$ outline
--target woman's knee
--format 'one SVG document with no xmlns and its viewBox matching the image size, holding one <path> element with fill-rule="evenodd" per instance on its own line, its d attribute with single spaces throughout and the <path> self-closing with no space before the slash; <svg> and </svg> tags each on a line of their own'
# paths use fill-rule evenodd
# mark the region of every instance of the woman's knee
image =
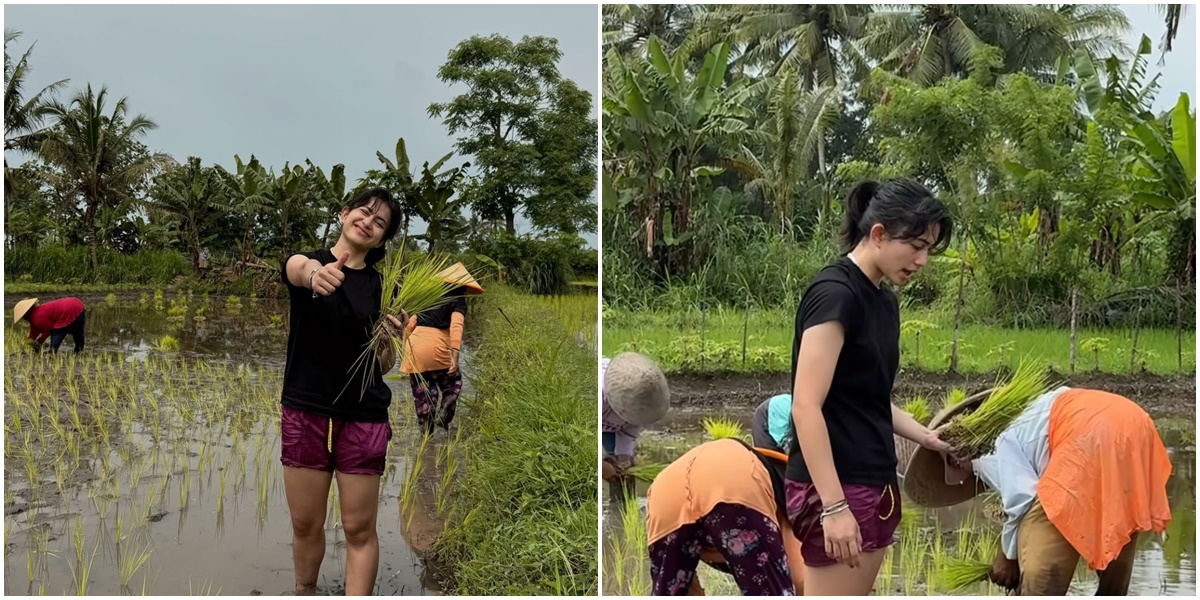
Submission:
<svg viewBox="0 0 1200 600">
<path fill-rule="evenodd" d="M 312 515 L 302 515 L 294 513 L 291 516 L 292 527 L 294 534 L 300 537 L 308 537 L 316 535 L 322 532 L 325 522 L 324 510 L 320 514 Z"/>
<path fill-rule="evenodd" d="M 365 516 L 359 516 L 343 514 L 342 524 L 348 545 L 359 545 L 370 542 L 376 535 L 376 520 L 374 515 Z"/>
</svg>

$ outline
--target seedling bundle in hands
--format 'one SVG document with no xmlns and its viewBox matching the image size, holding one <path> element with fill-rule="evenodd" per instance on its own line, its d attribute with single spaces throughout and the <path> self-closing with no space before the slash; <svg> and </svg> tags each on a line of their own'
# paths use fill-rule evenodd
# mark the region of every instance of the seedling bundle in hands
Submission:
<svg viewBox="0 0 1200 600">
<path fill-rule="evenodd" d="M 993 453 L 996 439 L 1034 400 L 1049 390 L 1047 372 L 1043 365 L 1024 360 L 1008 382 L 997 385 L 987 399 L 983 401 L 977 409 L 967 414 L 955 417 L 941 435 L 941 439 L 957 450 L 956 454 L 965 458 L 975 459 Z"/>
<path fill-rule="evenodd" d="M 381 313 L 366 348 L 353 365 L 352 371 L 356 372 L 375 364 L 385 371 L 389 370 L 411 350 L 410 344 L 405 344 L 403 327 L 398 328 L 387 316 L 393 316 L 403 324 L 405 315 L 415 316 L 438 307 L 449 300 L 445 295 L 457 286 L 443 281 L 439 273 L 449 266 L 447 257 L 428 254 L 412 256 L 405 249 L 406 244 L 402 242 L 399 250 L 383 261 L 380 269 L 383 279 Z M 369 377 L 362 377 L 363 388 L 360 392 L 360 399 L 364 393 Z"/>
</svg>

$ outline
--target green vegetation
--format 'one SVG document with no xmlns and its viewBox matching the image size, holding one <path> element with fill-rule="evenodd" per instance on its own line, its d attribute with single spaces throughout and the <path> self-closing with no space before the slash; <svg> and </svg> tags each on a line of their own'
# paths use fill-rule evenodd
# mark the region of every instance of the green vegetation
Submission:
<svg viewBox="0 0 1200 600">
<path fill-rule="evenodd" d="M 464 432 L 460 443 L 465 450 L 457 467 L 459 474 L 451 485 L 444 533 L 435 546 L 438 557 L 450 567 L 456 594 L 518 594 L 591 595 L 598 593 L 596 520 L 597 508 L 596 387 L 597 381 L 595 345 L 575 343 L 576 329 L 565 328 L 559 319 L 548 318 L 544 309 L 527 296 L 495 284 L 471 306 L 480 341 L 467 374 L 475 390 L 474 398 L 464 398 L 465 409 L 456 427 Z"/>
<path fill-rule="evenodd" d="M 558 72 L 562 54 L 555 39 L 529 36 L 516 43 L 500 36 L 468 38 L 452 51 L 437 74 L 446 85 L 470 89 L 428 109 L 457 138 L 456 149 L 476 164 L 475 174 L 452 153 L 416 167 L 401 137 L 391 152 L 361 151 L 380 161 L 355 181 L 342 163 L 322 168 L 310 161 L 273 167 L 243 153 L 213 163 L 215 157 L 177 158 L 151 151 L 142 140 L 159 126 L 148 116 L 133 113 L 134 101 L 87 84 L 63 102 L 56 97 L 70 82 L 63 80 L 27 97 L 24 91 L 31 65 L 32 47 L 18 58 L 9 54 L 20 32 L 5 32 L 5 272 L 8 282 L 64 285 L 74 291 L 85 285 L 124 284 L 169 285 L 185 278 L 191 287 L 245 295 L 252 292 L 280 294 L 278 267 L 286 253 L 330 245 L 338 238 L 338 211 L 364 189 L 379 186 L 391 191 L 401 205 L 399 240 L 453 257 L 475 268 L 487 263 L 511 274 L 514 282 L 536 293 L 563 293 L 574 278 L 597 280 L 596 251 L 585 250 L 580 233 L 595 232 L 596 131 L 591 95 Z M 517 236 L 515 217 L 526 217 L 538 233 Z M 488 253 L 497 243 L 516 250 L 503 258 Z M 409 232 L 414 219 L 426 224 L 424 232 Z M 506 133 L 499 140 L 492 133 L 493 122 Z M 7 158 L 18 155 L 25 159 L 10 166 Z M 209 268 L 202 268 L 203 253 L 209 254 Z"/>
<path fill-rule="evenodd" d="M 706 311 L 630 311 L 605 307 L 603 351 L 608 357 L 627 350 L 642 352 L 655 359 L 665 371 L 678 373 L 715 372 L 763 373 L 790 372 L 795 308 L 751 311 L 723 308 Z M 1103 336 L 1107 342 L 1093 351 L 1078 352 L 1074 371 L 1102 371 L 1112 373 L 1149 372 L 1159 374 L 1195 373 L 1195 331 L 1186 332 L 1180 337 L 1171 329 L 1102 329 L 1080 328 L 1076 338 L 1085 341 Z M 1017 329 L 971 323 L 960 328 L 960 373 L 983 373 L 1016 366 L 1021 357 L 1039 360 L 1060 373 L 1071 373 L 1071 338 L 1069 330 L 1045 327 Z M 902 319 L 923 320 L 937 325 L 921 333 L 921 354 L 915 353 L 917 331 L 901 331 L 901 359 L 903 368 L 942 372 L 949 367 L 953 333 L 950 314 L 912 310 L 902 312 Z"/>
<path fill-rule="evenodd" d="M 658 346 L 658 356 L 677 369 L 777 370 L 790 363 L 790 322 L 801 294 L 820 268 L 834 260 L 843 199 L 862 178 L 914 177 L 934 190 L 955 216 L 955 235 L 948 250 L 899 291 L 907 317 L 937 325 L 907 328 L 905 361 L 928 368 L 963 372 L 990 368 L 1035 347 L 1068 370 L 1068 329 L 1073 323 L 1124 348 L 1124 360 L 1098 357 L 1103 370 L 1191 371 L 1193 361 L 1175 351 L 1195 330 L 1195 118 L 1189 95 L 1169 99 L 1165 113 L 1154 110 L 1158 81 L 1147 74 L 1154 51 L 1148 36 L 1130 50 L 1121 42 L 1131 25 L 1119 7 L 1107 5 L 899 5 L 608 5 L 604 7 L 603 201 L 604 303 L 614 311 L 649 311 L 678 316 L 703 332 L 687 349 Z M 737 322 L 705 326 L 729 309 L 788 312 L 783 328 L 756 328 L 764 342 L 728 348 L 747 336 Z M 663 339 L 626 319 L 618 319 L 612 348 Z M 1158 356 L 1130 359 L 1133 347 L 1153 349 Z"/>
</svg>

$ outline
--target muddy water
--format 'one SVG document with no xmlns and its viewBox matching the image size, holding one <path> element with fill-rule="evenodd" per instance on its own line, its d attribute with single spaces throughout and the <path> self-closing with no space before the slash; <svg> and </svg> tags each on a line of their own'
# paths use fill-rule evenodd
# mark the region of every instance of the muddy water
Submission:
<svg viewBox="0 0 1200 600">
<path fill-rule="evenodd" d="M 1194 380 L 1183 378 L 1153 378 L 1123 379 L 1106 376 L 1069 379 L 1069 385 L 1104 385 L 1141 403 L 1155 418 L 1171 456 L 1173 472 L 1167 488 L 1174 518 L 1164 535 L 1141 535 L 1130 595 L 1196 596 L 1195 402 Z M 705 417 L 723 416 L 740 422 L 748 433 L 752 414 L 759 402 L 777 393 L 779 386 L 769 379 L 692 377 L 671 379 L 673 405 L 669 417 L 642 435 L 638 443 L 638 462 L 666 464 L 707 439 L 700 424 Z M 924 538 L 940 535 L 952 557 L 959 530 L 988 526 L 999 532 L 995 509 L 981 500 L 946 509 L 917 509 L 915 531 Z M 904 547 L 899 541 L 893 550 L 891 577 L 882 575 L 874 593 L 880 595 L 942 594 L 946 591 L 925 588 L 920 576 L 905 579 L 904 567 L 928 573 L 935 558 L 927 554 L 916 558 L 898 556 Z M 951 384 L 973 390 L 988 383 L 937 376 L 901 379 L 897 397 L 919 394 L 939 399 Z M 612 547 L 621 538 L 620 515 L 605 493 L 604 530 L 606 557 L 605 594 L 615 587 L 610 575 Z M 709 594 L 738 594 L 732 578 L 717 571 L 701 567 L 701 580 Z M 1081 568 L 1073 584 L 1072 595 L 1090 595 L 1096 592 L 1097 576 Z M 994 587 L 975 586 L 973 593 L 999 593 Z M 639 484 L 643 511 L 646 484 Z"/>
<path fill-rule="evenodd" d="M 135 421 L 113 433 L 112 448 L 84 449 L 79 468 L 65 476 L 60 488 L 52 457 L 39 462 L 40 481 L 35 494 L 19 457 L 5 456 L 5 594 L 76 594 L 78 577 L 76 530 L 82 531 L 83 565 L 89 565 L 87 594 L 146 593 L 168 595 L 196 594 L 277 595 L 293 588 L 291 528 L 279 461 L 278 409 L 276 405 L 258 415 L 233 415 L 228 422 L 164 420 L 164 434 L 156 445 L 149 424 Z M 278 380 L 283 368 L 287 330 L 287 302 L 241 299 L 241 310 L 228 310 L 224 298 L 210 300 L 201 322 L 192 318 L 204 300 L 194 295 L 186 320 L 168 320 L 169 293 L 157 311 L 152 290 L 145 306 L 136 295 L 121 295 L 111 307 L 102 295 L 80 295 L 88 310 L 86 354 L 111 354 L 133 366 L 150 357 L 224 364 L 232 371 L 244 366 L 267 373 L 270 381 L 260 393 L 267 399 L 278 399 Z M 416 461 L 417 432 L 404 415 L 412 413 L 407 378 L 387 377 L 394 394 L 391 416 L 394 435 L 381 488 L 378 524 L 380 562 L 375 593 L 383 595 L 422 595 L 439 593 L 437 567 L 421 559 L 439 530 L 429 511 L 420 509 L 402 523 L 399 495 L 410 463 Z M 334 501 L 326 518 L 327 553 L 321 569 L 319 592 L 336 594 L 344 591 L 345 539 Z M 438 447 L 449 440 L 440 429 L 421 458 L 424 474 L 433 472 Z M 143 553 L 148 557 L 122 586 L 121 561 L 130 569 Z M 179 349 L 165 352 L 156 347 L 166 334 L 178 339 Z M 428 476 L 419 483 L 423 499 L 431 495 Z M 7 314 L 20 297 L 4 297 Z M 196 390 L 222 383 L 196 381 Z M 17 326 L 22 338 L 28 331 L 24 324 Z M 225 492 L 218 504 L 223 473 Z"/>
</svg>

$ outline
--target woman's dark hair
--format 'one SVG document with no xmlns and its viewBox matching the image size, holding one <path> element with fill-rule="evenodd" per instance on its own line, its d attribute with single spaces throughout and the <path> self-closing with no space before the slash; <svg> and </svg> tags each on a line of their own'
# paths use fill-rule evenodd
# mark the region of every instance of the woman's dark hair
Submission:
<svg viewBox="0 0 1200 600">
<path fill-rule="evenodd" d="M 369 205 L 374 201 L 386 204 L 390 210 L 390 218 L 382 239 L 385 245 L 394 237 L 400 225 L 402 207 L 389 191 L 381 187 L 373 187 L 365 190 L 356 195 L 344 208 L 344 210 L 352 210 Z M 365 260 L 366 265 L 373 265 L 383 259 L 386 254 L 385 246 L 368 250 Z"/>
<path fill-rule="evenodd" d="M 846 217 L 841 234 L 841 240 L 844 252 L 849 252 L 863 239 L 868 236 L 874 224 L 881 224 L 892 239 L 909 240 L 920 238 L 932 226 L 938 226 L 938 237 L 930 249 L 931 254 L 944 251 L 949 244 L 952 235 L 953 223 L 949 212 L 940 200 L 925 186 L 911 179 L 895 179 L 882 182 L 867 180 L 859 182 L 848 196 Z"/>
</svg>

